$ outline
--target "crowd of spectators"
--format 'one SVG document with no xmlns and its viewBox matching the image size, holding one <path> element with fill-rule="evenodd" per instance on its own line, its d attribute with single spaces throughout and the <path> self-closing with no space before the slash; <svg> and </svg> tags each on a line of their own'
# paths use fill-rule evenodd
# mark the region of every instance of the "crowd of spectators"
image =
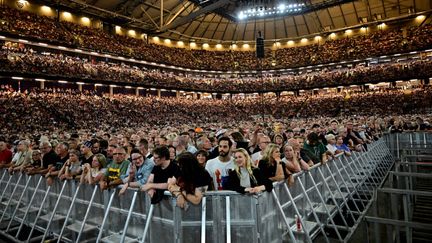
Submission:
<svg viewBox="0 0 432 243">
<path fill-rule="evenodd" d="M 153 204 L 162 200 L 164 190 L 170 191 L 179 207 L 186 209 L 191 204 L 199 204 L 206 190 L 230 190 L 250 194 L 270 192 L 273 186 L 271 182 L 286 181 L 290 186 L 294 182 L 292 174 L 305 170 L 316 164 L 324 164 L 335 155 L 361 152 L 386 132 L 417 131 L 431 131 L 432 88 L 425 87 L 407 91 L 394 89 L 356 93 L 326 94 L 307 96 L 268 97 L 262 100 L 254 98 L 219 100 L 145 97 L 122 95 L 104 96 L 68 90 L 36 90 L 21 92 L 13 90 L 10 86 L 2 85 L 0 89 L 0 168 L 6 168 L 9 173 L 22 173 L 43 175 L 51 186 L 56 180 L 75 180 L 81 183 L 99 184 L 101 190 L 118 186 L 120 196 L 129 188 L 136 188 L 149 194 Z"/>
<path fill-rule="evenodd" d="M 330 117 L 345 115 L 384 115 L 414 113 L 427 113 L 432 107 L 432 90 L 428 87 L 409 91 L 396 89 L 353 93 L 333 93 L 317 95 L 285 96 L 278 97 L 223 99 L 201 99 L 175 98 L 151 96 L 147 97 L 117 94 L 112 96 L 105 95 L 101 96 L 76 92 L 61 92 L 49 90 L 36 90 L 20 92 L 4 88 L 0 93 L 0 121 L 1 133 L 6 134 L 37 133 L 55 130 L 56 126 L 72 129 L 97 128 L 105 130 L 144 126 L 148 128 L 163 126 L 176 126 L 192 123 L 196 126 L 207 126 L 214 123 L 216 127 L 222 124 L 234 124 L 253 120 L 253 117 L 270 116 L 276 119 Z"/>
<path fill-rule="evenodd" d="M 72 23 L 13 9 L 1 4 L 0 9 L 2 13 L 0 29 L 1 32 L 23 37 L 35 38 L 41 40 L 61 43 L 65 45 L 88 49 L 92 51 L 96 51 L 131 57 L 148 61 L 196 69 L 217 70 L 256 70 L 261 68 L 255 57 L 255 52 L 249 51 L 225 51 L 191 50 L 180 48 L 174 48 L 148 43 L 142 40 L 125 36 L 108 34 L 100 29 L 87 27 Z M 375 31 L 364 35 L 326 41 L 301 47 L 285 48 L 278 49 L 272 55 L 268 54 L 262 63 L 262 68 L 267 69 L 282 68 L 313 65 L 348 60 L 362 59 L 364 58 L 425 49 L 430 47 L 432 43 L 432 24 L 418 26 Z"/>
<path fill-rule="evenodd" d="M 417 78 L 427 78 L 432 76 L 432 72 L 430 68 L 432 61 L 431 57 L 426 57 L 398 62 L 394 62 L 379 64 L 357 64 L 346 68 L 327 67 L 317 71 L 295 73 L 287 75 L 269 75 L 262 78 L 258 77 L 207 77 L 196 75 L 186 75 L 182 73 L 175 73 L 159 70 L 151 70 L 144 67 L 133 66 L 123 63 L 115 63 L 102 60 L 92 60 L 82 57 L 67 55 L 63 53 L 55 53 L 37 52 L 29 48 L 18 48 L 4 45 L 0 51 L 0 62 L 4 65 L 0 66 L 0 71 L 12 72 L 16 75 L 22 74 L 31 75 L 46 75 L 60 79 L 69 78 L 78 80 L 87 79 L 95 83 L 103 81 L 135 84 L 139 86 L 154 87 L 169 89 L 191 90 L 209 92 L 245 92 L 294 90 L 353 85 L 384 82 Z"/>
</svg>

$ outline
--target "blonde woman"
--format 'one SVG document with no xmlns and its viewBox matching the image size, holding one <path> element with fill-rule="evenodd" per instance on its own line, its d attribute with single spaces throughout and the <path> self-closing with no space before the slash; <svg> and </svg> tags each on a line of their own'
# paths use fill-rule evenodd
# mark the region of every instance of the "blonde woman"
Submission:
<svg viewBox="0 0 432 243">
<path fill-rule="evenodd" d="M 272 183 L 269 179 L 264 177 L 261 173 L 260 169 L 252 167 L 252 162 L 250 157 L 246 150 L 241 148 L 234 151 L 235 159 L 235 164 L 234 169 L 229 172 L 228 180 L 223 189 L 236 191 L 240 193 L 258 193 L 264 191 L 272 191 L 273 187 Z"/>
<path fill-rule="evenodd" d="M 288 179 L 289 185 L 293 184 L 293 178 L 290 171 L 286 168 L 285 163 L 282 162 L 281 155 L 279 148 L 276 144 L 269 144 L 264 151 L 263 157 L 259 162 L 258 167 L 261 171 L 264 177 L 272 181 L 282 181 Z"/>
</svg>

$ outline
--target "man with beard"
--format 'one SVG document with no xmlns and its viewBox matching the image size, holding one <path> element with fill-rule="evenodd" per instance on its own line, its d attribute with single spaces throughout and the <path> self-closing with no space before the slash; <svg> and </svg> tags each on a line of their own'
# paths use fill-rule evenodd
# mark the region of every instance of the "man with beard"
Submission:
<svg viewBox="0 0 432 243">
<path fill-rule="evenodd" d="M 234 169 L 234 162 L 231 156 L 231 152 L 232 142 L 230 138 L 226 137 L 221 137 L 218 141 L 218 146 L 219 156 L 215 158 L 208 161 L 205 168 L 213 179 L 214 186 L 215 190 L 222 190 L 224 182 L 228 176 L 228 170 Z"/>
</svg>

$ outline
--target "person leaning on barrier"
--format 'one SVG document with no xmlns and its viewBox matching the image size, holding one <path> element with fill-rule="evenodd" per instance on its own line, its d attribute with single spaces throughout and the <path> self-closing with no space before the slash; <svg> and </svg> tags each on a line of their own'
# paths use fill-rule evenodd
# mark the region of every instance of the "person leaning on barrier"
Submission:
<svg viewBox="0 0 432 243">
<path fill-rule="evenodd" d="M 259 162 L 258 167 L 261 171 L 264 177 L 272 181 L 282 181 L 287 179 L 290 186 L 295 182 L 291 172 L 286 168 L 285 163 L 282 162 L 281 158 L 281 154 L 277 145 L 273 144 L 269 144 L 264 151 L 263 158 Z"/>
<path fill-rule="evenodd" d="M 234 170 L 230 171 L 226 185 L 224 185 L 224 190 L 232 190 L 243 194 L 246 193 L 258 193 L 264 191 L 270 192 L 273 188 L 272 182 L 267 178 L 263 176 L 259 168 L 252 167 L 252 161 L 248 153 L 245 149 L 241 148 L 234 151 L 235 163 Z"/>
<path fill-rule="evenodd" d="M 187 201 L 195 205 L 200 203 L 204 193 L 209 189 L 213 189 L 213 184 L 212 179 L 207 171 L 201 166 L 196 158 L 192 153 L 188 152 L 184 152 L 177 157 L 177 161 L 180 169 L 180 174 L 178 178 L 173 177 L 168 179 L 168 189 L 172 195 L 177 198 L 176 204 L 181 208 L 187 208 Z"/>
<path fill-rule="evenodd" d="M 127 169 L 130 163 L 126 158 L 126 152 L 125 148 L 121 147 L 117 147 L 113 152 L 113 161 L 107 166 L 107 170 L 102 178 L 99 183 L 101 190 L 105 190 L 106 189 L 115 187 L 118 185 L 122 184 L 121 175 L 123 175 L 127 173 Z"/>
<path fill-rule="evenodd" d="M 40 150 L 31 150 L 31 159 L 29 163 L 21 166 L 19 168 L 20 172 L 23 172 L 27 174 L 31 169 L 40 167 L 41 165 L 41 154 Z"/>
<path fill-rule="evenodd" d="M 148 193 L 151 198 L 152 205 L 161 201 L 165 190 L 168 189 L 168 179 L 174 177 L 178 178 L 180 174 L 180 170 L 177 164 L 170 161 L 170 156 L 168 148 L 165 146 L 159 146 L 154 149 L 153 154 L 153 158 L 155 165 L 148 179 L 147 183 L 141 186 L 140 190 Z"/>
<path fill-rule="evenodd" d="M 223 190 L 223 184 L 228 175 L 228 171 L 234 168 L 234 162 L 231 156 L 231 148 L 233 144 L 230 138 L 226 137 L 220 137 L 218 141 L 218 146 L 219 156 L 213 159 L 207 161 L 205 168 L 213 179 L 213 182 L 215 190 Z"/>
<path fill-rule="evenodd" d="M 327 149 L 324 145 L 323 143 L 319 142 L 319 138 L 317 134 L 313 132 L 309 133 L 306 140 L 304 144 L 304 149 L 305 149 L 310 152 L 310 155 L 315 157 L 318 159 L 312 159 L 314 162 L 317 161 L 322 164 L 326 163 L 328 159 L 327 153 Z"/>
<path fill-rule="evenodd" d="M 102 154 L 100 153 L 93 156 L 91 165 L 87 163 L 82 165 L 82 169 L 83 171 L 80 178 L 80 183 L 87 183 L 93 185 L 96 183 L 98 183 L 105 173 L 106 172 L 106 168 L 107 162 L 106 157 Z"/>
<path fill-rule="evenodd" d="M 54 151 L 50 142 L 46 141 L 42 141 L 44 142 L 41 142 L 39 147 L 40 147 L 42 153 L 42 157 L 41 161 L 42 161 L 41 167 L 37 168 L 33 168 L 28 174 L 40 174 L 44 175 L 48 172 L 51 167 L 55 165 L 56 162 L 60 159 L 59 157 Z"/>
<path fill-rule="evenodd" d="M 149 177 L 153 169 L 154 165 L 153 159 L 149 159 L 145 158 L 143 154 L 137 149 L 133 149 L 131 152 L 131 162 L 127 170 L 126 174 L 120 176 L 123 182 L 122 188 L 119 193 L 120 195 L 124 193 L 128 188 L 139 188 L 145 184 L 146 184 Z"/>
<path fill-rule="evenodd" d="M 56 162 L 55 165 L 51 167 L 45 176 L 47 179 L 47 184 L 52 185 L 54 176 L 58 176 L 60 171 L 63 167 L 65 163 L 69 160 L 70 155 L 69 154 L 69 144 L 64 142 L 63 143 L 59 143 L 56 148 L 56 153 L 59 157 L 59 161 Z"/>
<path fill-rule="evenodd" d="M 336 148 L 340 151 L 343 151 L 346 156 L 351 156 L 351 151 L 347 145 L 343 143 L 343 136 L 337 136 L 336 139 L 336 145 L 335 143 Z"/>
<path fill-rule="evenodd" d="M 73 149 L 69 150 L 69 159 L 65 162 L 63 166 L 58 173 L 58 178 L 62 180 L 68 179 L 66 180 L 74 179 L 81 174 L 82 170 L 81 165 L 81 161 L 79 160 L 80 156 L 80 152 L 77 150 Z M 50 172 L 46 173 L 46 177 L 50 178 Z"/>
<path fill-rule="evenodd" d="M 25 140 L 22 140 L 18 143 L 17 152 L 12 160 L 12 162 L 9 167 L 8 169 L 9 173 L 13 173 L 14 171 L 18 171 L 24 166 L 25 166 L 30 163 L 31 159 L 31 150 L 29 147 L 30 142 Z"/>
</svg>

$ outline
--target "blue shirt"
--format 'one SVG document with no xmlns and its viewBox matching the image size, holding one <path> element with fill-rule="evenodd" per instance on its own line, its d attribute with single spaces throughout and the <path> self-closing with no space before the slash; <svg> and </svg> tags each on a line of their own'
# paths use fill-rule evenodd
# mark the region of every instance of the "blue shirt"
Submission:
<svg viewBox="0 0 432 243">
<path fill-rule="evenodd" d="M 134 181 L 136 182 L 141 186 L 147 183 L 147 181 L 153 169 L 154 165 L 154 163 L 152 159 L 150 159 L 146 158 L 143 164 L 139 167 L 137 167 L 137 170 L 135 174 Z M 129 173 L 131 169 L 132 164 L 130 164 L 127 170 L 126 174 L 122 175 L 121 178 L 124 183 L 127 183 L 128 181 Z"/>
</svg>

